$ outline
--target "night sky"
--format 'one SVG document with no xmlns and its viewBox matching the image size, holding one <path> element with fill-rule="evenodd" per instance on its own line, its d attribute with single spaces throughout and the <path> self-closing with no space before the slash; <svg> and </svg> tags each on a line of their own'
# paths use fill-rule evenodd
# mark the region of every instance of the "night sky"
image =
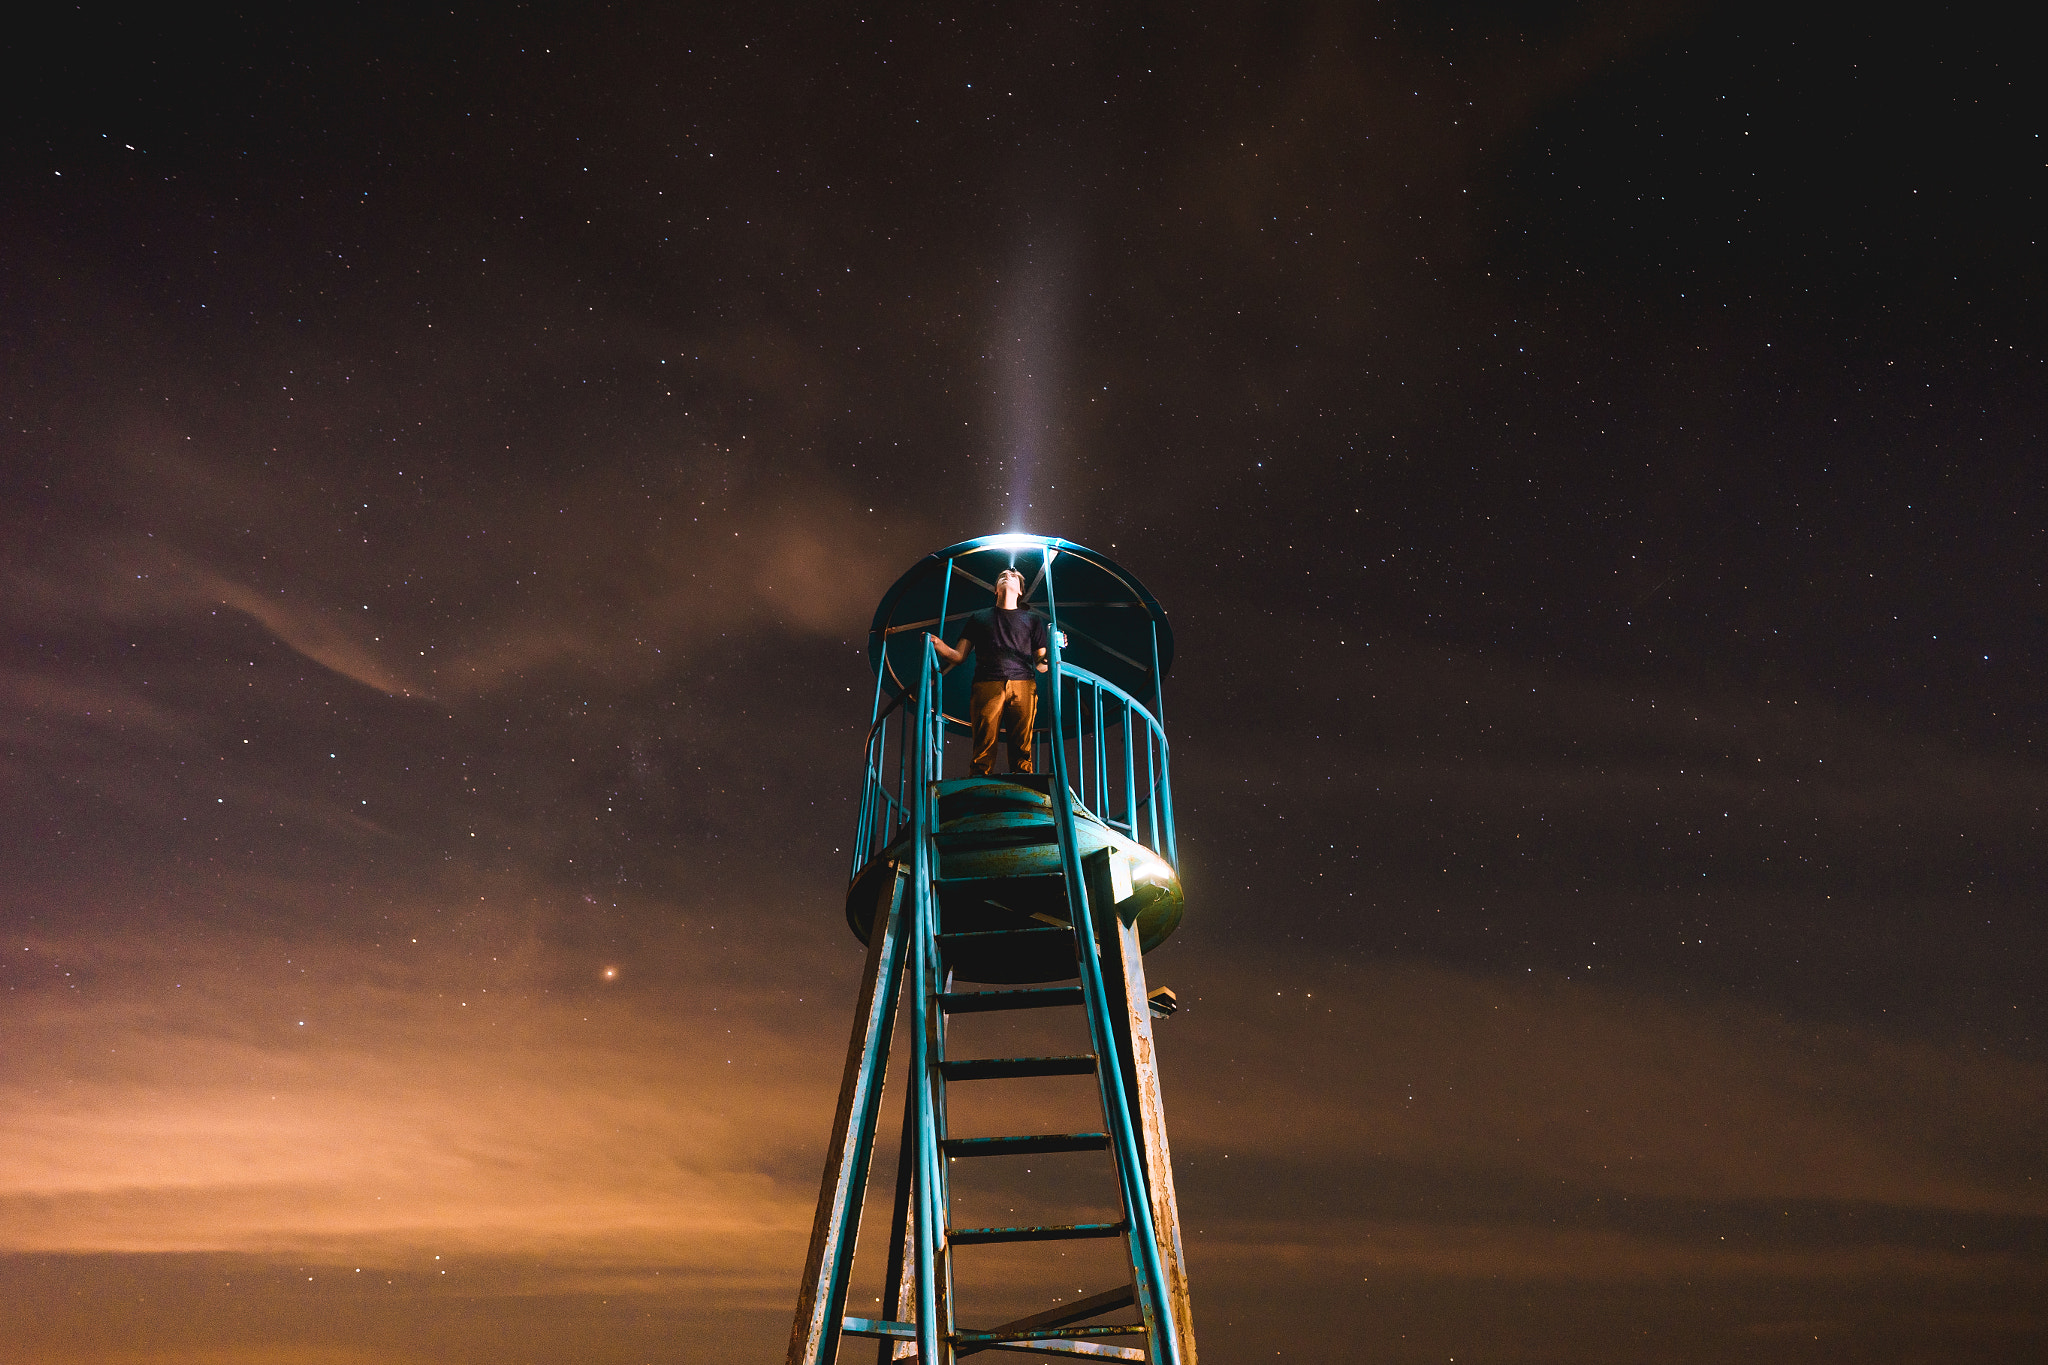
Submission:
<svg viewBox="0 0 2048 1365">
<path fill-rule="evenodd" d="M 1093 545 L 1141 575 L 1173 620 L 1178 657 L 1166 691 L 1188 917 L 1147 967 L 1184 1005 L 1157 1033 L 1204 1358 L 1608 1362 L 2041 1360 L 2048 1351 L 2048 735 L 2043 704 L 2048 322 L 2038 41 L 1987 6 L 1819 18 L 1789 4 L 1055 7 L 271 7 L 221 14 L 58 8 L 8 41 L 0 256 L 0 1363 L 191 1365 L 774 1361 L 785 1347 L 862 958 L 840 909 L 870 687 L 864 633 L 881 592 L 923 553 L 972 536 L 1019 529 Z M 1045 1271 L 1008 1286 L 1025 1305 L 1096 1288 Z"/>
</svg>

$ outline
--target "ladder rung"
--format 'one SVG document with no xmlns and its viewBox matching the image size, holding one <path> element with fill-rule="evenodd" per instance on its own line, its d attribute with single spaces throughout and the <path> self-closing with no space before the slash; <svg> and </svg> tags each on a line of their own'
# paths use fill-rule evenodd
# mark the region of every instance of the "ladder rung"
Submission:
<svg viewBox="0 0 2048 1365">
<path fill-rule="evenodd" d="M 848 1335 L 903 1340 L 915 1340 L 916 1332 L 915 1324 L 882 1319 L 871 1319 L 847 1315 L 842 1321 L 842 1331 Z"/>
<path fill-rule="evenodd" d="M 1028 817 L 1016 823 L 1005 822 L 976 828 L 935 831 L 941 846 L 967 846 L 977 848 L 1015 847 L 1049 844 L 1057 842 L 1057 830 L 1053 819 Z"/>
<path fill-rule="evenodd" d="M 1004 1350 L 1028 1349 L 1031 1353 L 1062 1358 L 1128 1361 L 1144 1365 L 1150 1358 L 1145 1350 L 1112 1346 L 1095 1342 L 1071 1341 L 1045 1341 L 1035 1343 L 1028 1348 L 989 1346 L 963 1346 L 957 1353 L 962 1356 L 987 1349 Z"/>
<path fill-rule="evenodd" d="M 1015 885 L 1021 883 L 1044 882 L 1064 882 L 1064 873 L 1052 872 L 1009 876 L 999 875 L 984 875 L 957 877 L 935 876 L 930 879 L 933 886 L 948 887 L 1003 884 Z"/>
<path fill-rule="evenodd" d="M 977 854 L 1018 853 L 1040 848 L 1050 847 L 1056 844 L 1056 836 L 1049 831 L 1043 838 L 993 838 L 987 832 L 967 832 L 956 835 L 938 834 L 938 851 L 941 857 L 959 853 Z M 1061 874 L 1040 874 L 1030 879 L 1036 880 L 1042 877 L 1049 879 Z M 1022 878 L 1005 878 L 1005 880 L 1022 880 Z"/>
<path fill-rule="evenodd" d="M 1099 1132 L 986 1137 L 978 1138 L 947 1138 L 941 1144 L 947 1154 L 956 1157 L 964 1157 L 1107 1150 L 1108 1134 Z"/>
<path fill-rule="evenodd" d="M 941 933 L 936 936 L 941 945 L 949 945 L 969 940 L 990 940 L 1019 935 L 1072 934 L 1071 927 L 1036 925 L 1028 928 L 1012 928 Z"/>
<path fill-rule="evenodd" d="M 1127 1229 L 1127 1224 L 1118 1222 L 1063 1225 L 1047 1225 L 954 1229 L 949 1231 L 949 1240 L 955 1244 L 982 1244 L 1108 1238 L 1122 1235 Z"/>
<path fill-rule="evenodd" d="M 1083 1003 L 1081 989 L 1077 986 L 1060 986 L 974 992 L 952 992 L 940 994 L 937 999 L 941 1009 L 948 1014 L 1072 1005 Z"/>
<path fill-rule="evenodd" d="M 1113 1324 L 1024 1330 L 1009 1332 L 1000 1331 L 988 1332 L 958 1331 L 951 1340 L 959 1344 L 1040 1341 L 1073 1341 L 1115 1336 L 1144 1335 L 1148 1329 L 1142 1324 Z"/>
<path fill-rule="evenodd" d="M 1093 1054 L 1074 1055 L 950 1060 L 939 1063 L 942 1074 L 948 1081 L 1047 1076 L 1093 1074 L 1097 1061 Z"/>
</svg>

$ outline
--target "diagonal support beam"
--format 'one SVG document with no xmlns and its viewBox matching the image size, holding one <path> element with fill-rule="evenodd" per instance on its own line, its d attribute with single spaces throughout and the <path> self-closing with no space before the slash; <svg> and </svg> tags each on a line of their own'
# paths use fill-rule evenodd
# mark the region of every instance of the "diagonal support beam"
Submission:
<svg viewBox="0 0 2048 1365">
<path fill-rule="evenodd" d="M 1125 1286 L 1002 1324 L 987 1330 L 992 1334 L 1060 1327 L 1131 1306 L 1135 1301 L 1134 1286 Z M 986 1345 L 964 1345 L 957 1354 L 963 1356 L 994 1348 Z"/>
</svg>

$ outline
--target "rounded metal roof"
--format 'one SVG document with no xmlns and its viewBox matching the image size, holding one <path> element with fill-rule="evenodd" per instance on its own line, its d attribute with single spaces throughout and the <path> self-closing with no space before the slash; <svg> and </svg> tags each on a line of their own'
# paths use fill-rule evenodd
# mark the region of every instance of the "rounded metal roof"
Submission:
<svg viewBox="0 0 2048 1365">
<path fill-rule="evenodd" d="M 903 677 L 914 675 L 924 632 L 938 630 L 941 599 L 945 597 L 946 640 L 957 640 L 962 617 L 994 604 L 994 579 L 1003 569 L 1016 567 L 1026 579 L 1025 607 L 1044 617 L 1049 603 L 1065 636 L 1063 660 L 1098 675 L 1149 707 L 1158 690 L 1158 675 L 1171 669 L 1174 637 L 1157 601 L 1130 572 L 1098 552 L 1064 539 L 1023 534 L 1002 534 L 968 540 L 927 555 L 901 576 L 883 597 L 873 619 L 868 644 L 869 659 L 891 696 L 901 696 Z M 956 668 L 946 677 L 945 708 L 949 720 L 965 715 L 970 668 Z"/>
</svg>

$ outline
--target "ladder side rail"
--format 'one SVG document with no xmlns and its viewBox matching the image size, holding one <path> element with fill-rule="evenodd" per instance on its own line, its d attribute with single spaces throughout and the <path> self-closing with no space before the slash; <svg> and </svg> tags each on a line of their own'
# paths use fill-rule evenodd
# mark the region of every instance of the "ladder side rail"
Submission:
<svg viewBox="0 0 2048 1365">
<path fill-rule="evenodd" d="M 938 1277 L 939 1243 L 947 1223 L 937 1166 L 940 1160 L 935 1109 L 932 1010 L 936 950 L 935 899 L 933 887 L 936 818 L 925 761 L 930 749 L 923 731 L 931 725 L 937 709 L 932 703 L 936 656 L 928 639 L 922 642 L 918 709 L 918 742 L 912 750 L 918 770 L 913 791 L 913 874 L 916 914 L 911 940 L 918 967 L 913 1011 L 915 1031 L 911 1081 L 916 1095 L 917 1194 L 915 1259 L 916 1263 L 918 1358 L 922 1365 L 951 1365 L 951 1325 L 942 1316 Z"/>
<path fill-rule="evenodd" d="M 944 1154 L 949 1133 L 948 1107 L 943 1067 L 947 1054 L 948 1015 L 942 1009 L 930 1011 L 931 1038 L 929 1084 L 932 1095 L 936 1216 L 933 1226 L 938 1281 L 936 1290 L 947 1361 L 952 1359 L 951 1339 L 955 1329 L 954 1304 L 953 1249 L 950 1216 L 950 1167 Z M 942 910 L 934 888 L 944 868 L 935 843 L 940 814 L 936 796 L 943 777 L 947 735 L 943 688 L 944 669 L 933 649 L 930 666 L 930 765 L 924 776 L 928 800 L 927 825 L 932 842 L 928 862 L 932 875 L 928 917 L 930 974 L 926 981 L 935 998 L 950 991 L 951 976 L 938 945 Z"/>
<path fill-rule="evenodd" d="M 945 1155 L 950 1135 L 948 1096 L 943 1069 L 948 1053 L 947 1033 L 950 1021 L 944 1010 L 933 1010 L 932 1086 L 934 1099 L 934 1130 L 938 1145 L 935 1160 L 938 1216 L 934 1234 L 938 1247 L 938 1297 L 941 1307 L 941 1328 L 949 1342 L 958 1325 L 955 1320 L 954 1244 L 950 1210 L 950 1163 Z M 944 965 L 935 937 L 932 950 L 933 974 L 931 981 L 935 993 L 951 992 L 952 974 Z M 933 928 L 939 925 L 937 900 L 934 894 Z M 948 1361 L 954 1348 L 948 1344 Z"/>
<path fill-rule="evenodd" d="M 914 1018 L 915 1036 L 912 1083 L 916 1091 L 917 1111 L 915 1121 L 915 1250 L 916 1316 L 920 1361 L 938 1361 L 943 1336 L 937 1290 L 938 1231 L 943 1225 L 943 1215 L 935 1195 L 939 1152 L 932 1093 L 930 975 L 932 970 L 929 922 L 931 896 L 926 888 L 917 894 L 917 925 L 913 945 L 918 961 Z M 922 850 L 925 840 L 920 836 L 916 841 Z"/>
<path fill-rule="evenodd" d="M 872 1154 L 874 1130 L 881 1103 L 904 956 L 902 870 L 897 869 L 887 911 L 872 931 L 820 1195 L 787 1358 L 789 1365 L 834 1365 Z"/>
<path fill-rule="evenodd" d="M 1110 1128 L 1129 1231 L 1127 1241 L 1153 1365 L 1183 1365 L 1151 1213 L 1151 1203 L 1120 1066 L 1099 1065 L 1096 1072 L 1107 1123 Z M 1078 849 L 1064 746 L 1054 747 L 1056 769 L 1052 805 L 1068 899 L 1069 915 L 1077 936 L 1077 954 L 1084 1004 L 1097 1057 L 1115 1057 L 1116 1035 L 1107 1007 L 1098 944 Z M 1055 590 L 1049 555 L 1045 583 L 1048 611 L 1052 618 L 1051 662 L 1055 678 L 1062 674 Z M 1065 729 L 1059 706 L 1063 689 L 1055 685 L 1055 730 Z"/>
<path fill-rule="evenodd" d="M 951 1338 L 955 1330 L 954 1260 L 950 1216 L 950 1166 L 942 1156 L 949 1133 L 948 1105 L 943 1069 L 947 1054 L 948 1015 L 940 1008 L 930 1011 L 934 1042 L 930 1059 L 936 1149 L 941 1155 L 935 1156 L 937 1217 L 933 1234 L 938 1250 L 938 1299 L 940 1306 L 940 1327 L 949 1344 L 945 1348 L 951 1360 Z M 948 735 L 944 710 L 943 670 L 933 650 L 931 698 L 932 765 L 926 790 L 931 793 L 928 820 L 932 841 L 928 862 L 933 874 L 929 916 L 931 976 L 927 980 L 935 998 L 951 991 L 952 977 L 937 943 L 943 924 L 936 888 L 943 866 L 937 851 L 936 838 L 940 812 L 937 802 L 938 787 L 943 778 Z"/>
</svg>

